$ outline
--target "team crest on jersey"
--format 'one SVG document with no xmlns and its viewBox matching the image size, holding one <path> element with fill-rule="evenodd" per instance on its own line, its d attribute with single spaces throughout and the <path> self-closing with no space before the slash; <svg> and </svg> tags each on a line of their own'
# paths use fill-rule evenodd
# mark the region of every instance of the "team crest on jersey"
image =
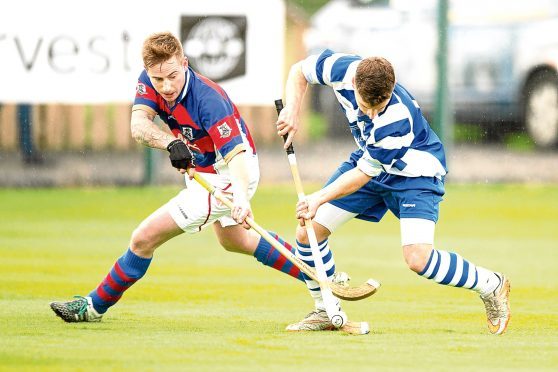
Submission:
<svg viewBox="0 0 558 372">
<path fill-rule="evenodd" d="M 147 94 L 147 90 L 145 84 L 141 83 L 138 83 L 136 87 L 136 90 L 139 95 L 143 95 Z"/>
<path fill-rule="evenodd" d="M 222 138 L 226 138 L 230 136 L 232 132 L 232 131 L 228 124 L 226 123 L 224 123 L 217 127 L 217 128 L 220 134 L 221 139 Z"/>
<path fill-rule="evenodd" d="M 193 141 L 193 133 L 192 128 L 188 127 L 182 127 L 182 135 L 189 141 Z"/>
</svg>

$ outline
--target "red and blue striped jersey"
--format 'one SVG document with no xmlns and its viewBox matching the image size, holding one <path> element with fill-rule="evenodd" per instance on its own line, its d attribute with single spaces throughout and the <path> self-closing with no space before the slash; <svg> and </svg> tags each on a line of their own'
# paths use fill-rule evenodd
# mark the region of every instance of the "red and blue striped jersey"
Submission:
<svg viewBox="0 0 558 372">
<path fill-rule="evenodd" d="M 236 107 L 222 88 L 214 82 L 188 68 L 186 72 L 186 83 L 174 106 L 170 107 L 160 94 L 155 90 L 145 70 L 140 75 L 137 86 L 133 109 L 140 108 L 159 116 L 177 138 L 185 139 L 200 150 L 195 153 L 196 171 L 215 173 L 215 164 L 222 162 L 228 163 L 231 158 L 242 151 L 256 154 L 255 146 L 247 126 Z"/>
</svg>

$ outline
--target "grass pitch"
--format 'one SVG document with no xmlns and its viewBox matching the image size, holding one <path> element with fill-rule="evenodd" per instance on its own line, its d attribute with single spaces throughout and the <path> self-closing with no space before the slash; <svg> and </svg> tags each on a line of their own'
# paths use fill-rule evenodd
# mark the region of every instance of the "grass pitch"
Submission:
<svg viewBox="0 0 558 372">
<path fill-rule="evenodd" d="M 130 233 L 143 218 L 175 194 L 178 188 L 0 190 L 0 369 L 77 370 L 202 370 L 220 371 L 277 370 L 555 370 L 558 366 L 558 257 L 558 186 L 449 186 L 441 209 L 441 218 L 437 228 L 437 248 L 458 252 L 476 264 L 507 273 L 511 280 L 512 317 L 507 333 L 499 337 L 488 334 L 482 302 L 470 291 L 440 286 L 417 276 L 406 268 L 400 252 L 397 220 L 389 214 L 379 225 L 352 220 L 330 239 L 338 269 L 349 272 L 357 285 L 371 276 L 383 283 L 380 291 L 368 300 L 343 304 L 351 319 L 369 321 L 372 331 L 368 336 L 351 336 L 335 332 L 293 334 L 282 331 L 287 324 L 302 318 L 313 306 L 303 284 L 259 264 L 253 257 L 224 252 L 209 229 L 197 235 L 183 235 L 160 247 L 148 272 L 98 324 L 65 324 L 50 311 L 48 301 L 68 299 L 75 294 L 85 295 L 99 283 L 127 246 Z M 293 241 L 295 196 L 290 184 L 283 187 L 261 186 L 253 203 L 257 222 Z"/>
</svg>

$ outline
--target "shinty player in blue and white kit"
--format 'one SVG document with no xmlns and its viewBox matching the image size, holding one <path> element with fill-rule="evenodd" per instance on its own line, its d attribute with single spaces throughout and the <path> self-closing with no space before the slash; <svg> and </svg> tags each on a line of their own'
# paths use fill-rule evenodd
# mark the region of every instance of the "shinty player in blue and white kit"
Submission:
<svg viewBox="0 0 558 372">
<path fill-rule="evenodd" d="M 185 175 L 186 187 L 176 196 L 145 219 L 133 232 L 128 248 L 97 287 L 86 296 L 67 302 L 52 302 L 51 307 L 57 315 L 67 322 L 86 322 L 99 321 L 105 312 L 119 300 L 125 291 L 145 274 L 152 260 L 154 251 L 166 241 L 185 232 L 195 233 L 211 225 L 221 245 L 228 251 L 253 255 L 264 264 L 302 281 L 300 270 L 291 263 L 247 225 L 245 218 L 252 215 L 250 200 L 255 193 L 259 179 L 259 169 L 255 146 L 248 129 L 236 107 L 222 88 L 213 82 L 190 69 L 180 42 L 172 33 L 156 33 L 147 38 L 143 46 L 143 60 L 145 69 L 140 75 L 131 117 L 131 134 L 138 142 L 150 147 L 168 151 L 172 166 Z M 211 184 L 229 194 L 234 204 L 232 211 L 220 203 L 192 178 L 194 171 L 201 172 Z M 172 134 L 156 126 L 153 121 L 158 115 L 168 126 Z M 288 249 L 294 250 L 290 245 L 272 233 Z"/>
<path fill-rule="evenodd" d="M 277 121 L 278 135 L 288 135 L 285 148 L 290 144 L 300 125 L 299 119 L 300 105 L 308 84 L 322 84 L 332 88 L 347 118 L 350 130 L 358 147 L 331 177 L 324 187 L 296 205 L 297 218 L 312 219 L 326 267 L 330 268 L 327 275 L 332 275 L 335 267 L 327 239 L 334 230 L 352 218 L 375 222 L 380 221 L 388 209 L 400 220 L 401 240 L 404 258 L 409 268 L 418 274 L 439 284 L 471 289 L 479 294 L 485 305 L 489 332 L 499 335 L 505 331 L 510 318 L 509 299 L 510 282 L 505 276 L 476 265 L 455 253 L 434 248 L 435 225 L 438 219 L 438 207 L 444 193 L 444 178 L 447 172 L 443 145 L 422 114 L 418 103 L 403 86 L 396 82 L 393 67 L 386 59 L 379 57 L 362 58 L 358 56 L 326 50 L 318 55 L 312 55 L 292 66 L 286 84 L 286 103 Z M 315 310 L 300 322 L 289 325 L 287 329 L 292 331 L 329 329 L 331 325 L 325 312 L 318 284 L 305 278 L 315 303 Z M 296 234 L 298 256 L 313 264 L 305 230 L 299 225 Z"/>
</svg>

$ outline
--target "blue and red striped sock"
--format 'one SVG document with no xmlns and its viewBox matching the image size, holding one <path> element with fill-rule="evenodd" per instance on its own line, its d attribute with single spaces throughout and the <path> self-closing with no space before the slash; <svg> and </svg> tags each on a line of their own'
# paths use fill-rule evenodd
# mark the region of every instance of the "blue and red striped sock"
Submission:
<svg viewBox="0 0 558 372">
<path fill-rule="evenodd" d="M 119 300 L 125 291 L 145 274 L 150 264 L 152 258 L 145 258 L 138 256 L 129 249 L 116 261 L 113 267 L 104 280 L 100 283 L 98 287 L 89 294 L 92 299 L 93 306 L 99 314 L 103 314 L 113 305 Z"/>
<path fill-rule="evenodd" d="M 300 270 L 289 261 L 267 242 L 264 238 L 260 238 L 259 243 L 254 253 L 254 257 L 260 262 L 265 265 L 274 268 L 299 280 L 304 282 L 304 279 Z M 290 244 L 285 241 L 275 233 L 270 231 L 269 233 L 284 246 L 294 254 L 296 251 Z"/>
</svg>

